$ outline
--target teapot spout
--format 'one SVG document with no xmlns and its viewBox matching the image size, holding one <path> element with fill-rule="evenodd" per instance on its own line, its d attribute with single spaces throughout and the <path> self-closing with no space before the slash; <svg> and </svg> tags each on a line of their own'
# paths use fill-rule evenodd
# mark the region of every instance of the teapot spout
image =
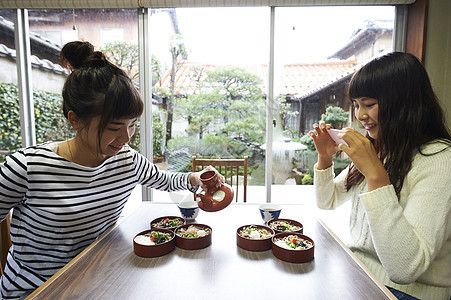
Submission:
<svg viewBox="0 0 451 300">
<path fill-rule="evenodd" d="M 208 196 L 201 194 L 197 194 L 196 196 L 196 200 L 198 204 L 199 208 L 200 208 L 205 211 L 211 211 L 213 205 L 213 201 Z"/>
</svg>

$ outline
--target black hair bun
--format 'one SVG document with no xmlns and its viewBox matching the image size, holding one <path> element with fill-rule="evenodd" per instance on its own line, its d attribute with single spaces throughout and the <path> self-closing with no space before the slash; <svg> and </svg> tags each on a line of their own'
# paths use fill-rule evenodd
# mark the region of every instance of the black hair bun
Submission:
<svg viewBox="0 0 451 300">
<path fill-rule="evenodd" d="M 82 65 L 82 66 L 93 67 L 102 67 L 108 64 L 108 62 L 105 56 L 102 52 L 98 51 L 96 51 L 94 52 L 86 58 Z"/>
<path fill-rule="evenodd" d="M 84 63 L 89 56 L 94 53 L 94 47 L 91 43 L 84 41 L 74 41 L 68 43 L 62 48 L 61 53 L 61 60 L 63 66 L 72 70 L 82 67 Z"/>
</svg>

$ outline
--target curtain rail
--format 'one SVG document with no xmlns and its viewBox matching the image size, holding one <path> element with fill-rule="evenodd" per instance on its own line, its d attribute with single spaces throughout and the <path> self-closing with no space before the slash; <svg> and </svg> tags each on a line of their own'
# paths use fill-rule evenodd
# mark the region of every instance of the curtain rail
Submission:
<svg viewBox="0 0 451 300">
<path fill-rule="evenodd" d="M 74 9 L 81 8 L 85 9 L 106 8 L 137 8 L 141 7 L 158 8 L 189 7 L 250 7 L 273 6 L 279 7 L 288 6 L 317 6 L 340 5 L 393 5 L 410 4 L 415 2 L 415 0 L 287 0 L 283 1 L 277 0 L 188 0 L 83 0 L 79 1 L 67 0 L 56 0 L 52 1 L 46 0 L 2 0 L 0 3 L 0 9 L 16 9 L 20 8 L 27 9 Z"/>
</svg>

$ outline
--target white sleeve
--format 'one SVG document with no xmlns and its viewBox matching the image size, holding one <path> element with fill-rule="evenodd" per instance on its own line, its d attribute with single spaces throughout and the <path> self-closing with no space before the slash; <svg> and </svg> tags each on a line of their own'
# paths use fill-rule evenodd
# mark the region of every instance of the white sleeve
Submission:
<svg viewBox="0 0 451 300">
<path fill-rule="evenodd" d="M 451 178 L 450 174 L 451 166 L 451 149 L 431 156 L 421 156 L 413 163 L 411 169 L 405 179 L 399 202 L 392 184 L 360 195 L 366 210 L 370 229 L 377 254 L 389 278 L 396 283 L 405 284 L 413 282 L 426 271 L 437 256 L 441 256 L 440 252 L 451 235 Z"/>
<path fill-rule="evenodd" d="M 326 169 L 322 170 L 318 170 L 315 164 L 314 169 L 314 181 L 316 201 L 318 207 L 322 209 L 334 209 L 336 208 L 350 199 L 350 196 L 345 187 L 345 182 L 347 175 L 349 167 L 345 169 L 338 175 L 334 179 L 334 172 L 333 165 Z"/>
</svg>

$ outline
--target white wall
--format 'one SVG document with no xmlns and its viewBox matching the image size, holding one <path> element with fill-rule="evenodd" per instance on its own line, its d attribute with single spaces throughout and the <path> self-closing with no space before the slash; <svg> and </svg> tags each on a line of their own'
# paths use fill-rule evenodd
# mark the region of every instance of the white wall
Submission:
<svg viewBox="0 0 451 300">
<path fill-rule="evenodd" d="M 46 71 L 36 68 L 32 68 L 32 88 L 34 89 L 46 91 L 56 93 L 61 93 L 62 89 L 65 79 L 65 75 L 52 72 Z M 2 57 L 4 58 L 0 58 L 0 82 L 11 83 L 17 84 L 17 69 L 15 61 L 14 61 L 9 58 Z"/>
<path fill-rule="evenodd" d="M 426 50 L 425 57 L 425 66 L 428 72 L 434 89 L 446 112 L 448 126 L 451 128 L 451 0 L 429 0 L 429 8 L 427 30 Z"/>
</svg>

